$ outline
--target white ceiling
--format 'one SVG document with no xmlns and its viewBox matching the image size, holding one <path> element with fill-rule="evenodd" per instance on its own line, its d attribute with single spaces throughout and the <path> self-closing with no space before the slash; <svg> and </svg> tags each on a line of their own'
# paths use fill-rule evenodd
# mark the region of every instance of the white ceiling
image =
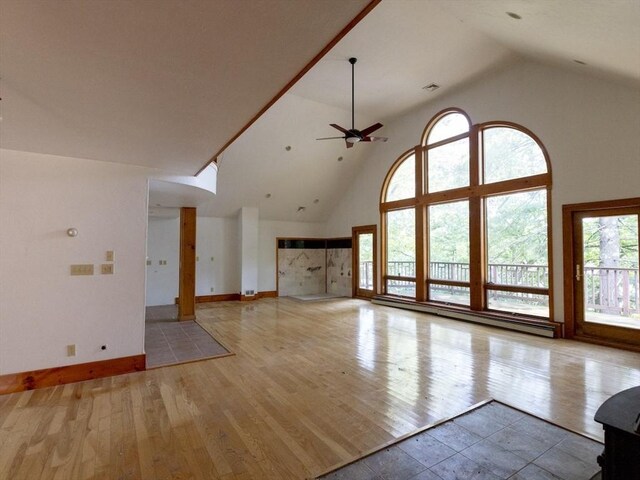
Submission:
<svg viewBox="0 0 640 480">
<path fill-rule="evenodd" d="M 0 76 L 2 80 L 2 125 L 1 146 L 6 148 L 156 167 L 182 174 L 195 174 L 331 41 L 371 0 L 181 0 L 63 0 L 2 0 L 0 7 Z"/>
<path fill-rule="evenodd" d="M 522 54 L 542 61 L 571 66 L 576 69 L 623 82 L 636 87 L 640 86 L 640 0 L 468 0 L 464 1 L 430 0 L 453 15 L 463 23 L 493 38 L 509 48 Z M 505 12 L 518 13 L 523 19 L 514 20 L 506 16 Z M 587 66 L 575 65 L 574 60 L 585 62 Z"/>
<path fill-rule="evenodd" d="M 96 1 L 0 0 L 0 75 L 2 79 L 2 147 L 159 167 L 174 172 L 192 174 L 223 146 L 369 2 L 365 0 L 220 0 Z M 202 215 L 231 216 L 242 206 L 259 206 L 261 218 L 277 220 L 324 221 L 370 153 L 384 144 L 360 144 L 346 151 L 343 141 L 314 141 L 318 137 L 337 134 L 328 124 L 350 125 L 350 56 L 356 56 L 356 127 L 361 129 L 377 121 L 384 123 L 407 110 L 430 101 L 518 57 L 528 57 L 640 87 L 640 0 L 383 0 L 282 98 L 224 152 L 219 166 L 217 197 L 198 209 Z M 442 88 L 429 94 L 422 87 L 434 81 Z M 521 20 L 512 19 L 505 12 L 519 13 Z"/>
</svg>

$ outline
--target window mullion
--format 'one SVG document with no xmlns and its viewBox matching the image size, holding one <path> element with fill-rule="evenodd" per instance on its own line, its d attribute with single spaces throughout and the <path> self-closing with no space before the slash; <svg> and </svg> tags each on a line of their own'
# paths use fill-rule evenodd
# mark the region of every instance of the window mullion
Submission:
<svg viewBox="0 0 640 480">
<path fill-rule="evenodd" d="M 480 311 L 485 310 L 486 298 L 484 290 L 485 274 L 486 268 L 484 216 L 483 203 L 481 196 L 476 195 L 469 198 L 469 232 L 470 254 L 470 309 Z M 469 138 L 470 158 L 469 164 L 470 174 L 470 187 L 477 187 L 481 182 L 481 150 L 480 131 L 476 125 L 472 125 Z"/>
<path fill-rule="evenodd" d="M 426 277 L 427 273 L 426 264 L 428 255 L 426 235 L 425 211 L 426 207 L 422 205 L 416 205 L 416 301 L 425 301 L 427 297 L 426 294 Z M 418 145 L 415 149 L 415 172 L 416 198 L 421 197 L 424 193 L 424 149 Z"/>
</svg>

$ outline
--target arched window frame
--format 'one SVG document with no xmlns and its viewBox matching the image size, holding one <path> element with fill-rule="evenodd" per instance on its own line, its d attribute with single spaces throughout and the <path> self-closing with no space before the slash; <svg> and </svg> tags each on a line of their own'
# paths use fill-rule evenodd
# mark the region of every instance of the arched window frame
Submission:
<svg viewBox="0 0 640 480">
<path fill-rule="evenodd" d="M 428 295 L 429 285 L 432 280 L 428 275 L 429 256 L 428 241 L 428 206 L 463 200 L 469 201 L 469 235 L 471 272 L 468 284 L 471 294 L 469 310 L 477 312 L 487 312 L 487 291 L 491 289 L 548 295 L 549 311 L 549 320 L 553 320 L 553 283 L 551 195 L 552 180 L 551 165 L 546 147 L 534 133 L 522 125 L 507 121 L 493 121 L 474 124 L 468 114 L 459 108 L 448 108 L 437 113 L 427 124 L 422 134 L 420 144 L 402 154 L 393 164 L 383 182 L 380 198 L 382 271 L 382 293 L 387 295 L 387 233 L 386 216 L 389 211 L 413 207 L 416 211 L 416 302 L 430 302 Z M 488 285 L 486 281 L 486 250 L 485 199 L 492 196 L 546 189 L 547 213 L 547 235 L 548 289 Z M 484 163 L 482 147 L 483 132 L 496 127 L 511 128 L 528 135 L 542 151 L 547 169 L 546 173 L 489 183 L 483 183 Z M 428 179 L 428 150 L 469 137 L 469 185 L 431 193 L 427 191 Z M 385 203 L 388 185 L 399 166 L 411 153 L 415 153 L 416 181 L 416 194 L 414 198 Z M 463 114 L 469 124 L 469 131 L 428 145 L 427 140 L 433 128 L 442 118 L 451 113 Z M 496 315 L 509 316 L 503 312 L 493 311 Z M 464 282 L 458 282 L 462 287 Z M 457 306 L 453 309 L 464 308 Z"/>
</svg>

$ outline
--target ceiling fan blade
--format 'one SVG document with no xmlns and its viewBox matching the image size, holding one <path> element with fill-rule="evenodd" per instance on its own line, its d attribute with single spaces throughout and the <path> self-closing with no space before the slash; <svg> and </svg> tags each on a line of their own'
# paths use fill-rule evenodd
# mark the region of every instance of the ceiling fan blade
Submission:
<svg viewBox="0 0 640 480">
<path fill-rule="evenodd" d="M 343 139 L 346 137 L 342 136 L 338 136 L 340 137 L 330 137 L 316 138 L 316 140 L 320 140 L 337 139 Z"/>
<path fill-rule="evenodd" d="M 350 134 L 349 130 L 346 129 L 336 124 L 331 124 L 329 125 L 347 135 L 349 135 Z"/>
<path fill-rule="evenodd" d="M 383 124 L 379 123 L 370 126 L 366 128 L 360 132 L 363 137 L 367 137 L 370 134 L 382 127 L 383 127 Z"/>
</svg>

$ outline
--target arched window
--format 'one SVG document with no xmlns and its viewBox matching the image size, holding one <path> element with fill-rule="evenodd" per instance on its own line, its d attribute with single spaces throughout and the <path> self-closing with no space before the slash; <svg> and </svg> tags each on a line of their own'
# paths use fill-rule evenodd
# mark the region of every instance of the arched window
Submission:
<svg viewBox="0 0 640 480">
<path fill-rule="evenodd" d="M 391 177 L 388 182 L 384 199 L 388 202 L 415 197 L 415 156 L 412 151 L 411 154 L 401 157 L 400 161 L 392 169 Z"/>
<path fill-rule="evenodd" d="M 421 302 L 430 302 L 478 311 L 493 311 L 510 314 L 549 318 L 551 292 L 549 222 L 551 171 L 546 150 L 533 133 L 521 126 L 508 122 L 473 124 L 465 112 L 454 108 L 441 111 L 428 124 L 422 136 L 421 144 L 399 158 L 391 168 L 383 185 L 380 207 L 383 227 L 383 293 L 411 298 Z"/>
<path fill-rule="evenodd" d="M 416 221 L 414 208 L 416 193 L 416 161 L 415 152 L 411 150 L 403 154 L 392 166 L 382 189 L 381 202 L 388 206 L 383 219 L 387 239 L 383 253 L 385 259 L 383 263 L 386 274 L 385 291 L 391 294 L 415 298 L 416 292 Z M 408 203 L 412 208 L 405 208 Z"/>
</svg>

